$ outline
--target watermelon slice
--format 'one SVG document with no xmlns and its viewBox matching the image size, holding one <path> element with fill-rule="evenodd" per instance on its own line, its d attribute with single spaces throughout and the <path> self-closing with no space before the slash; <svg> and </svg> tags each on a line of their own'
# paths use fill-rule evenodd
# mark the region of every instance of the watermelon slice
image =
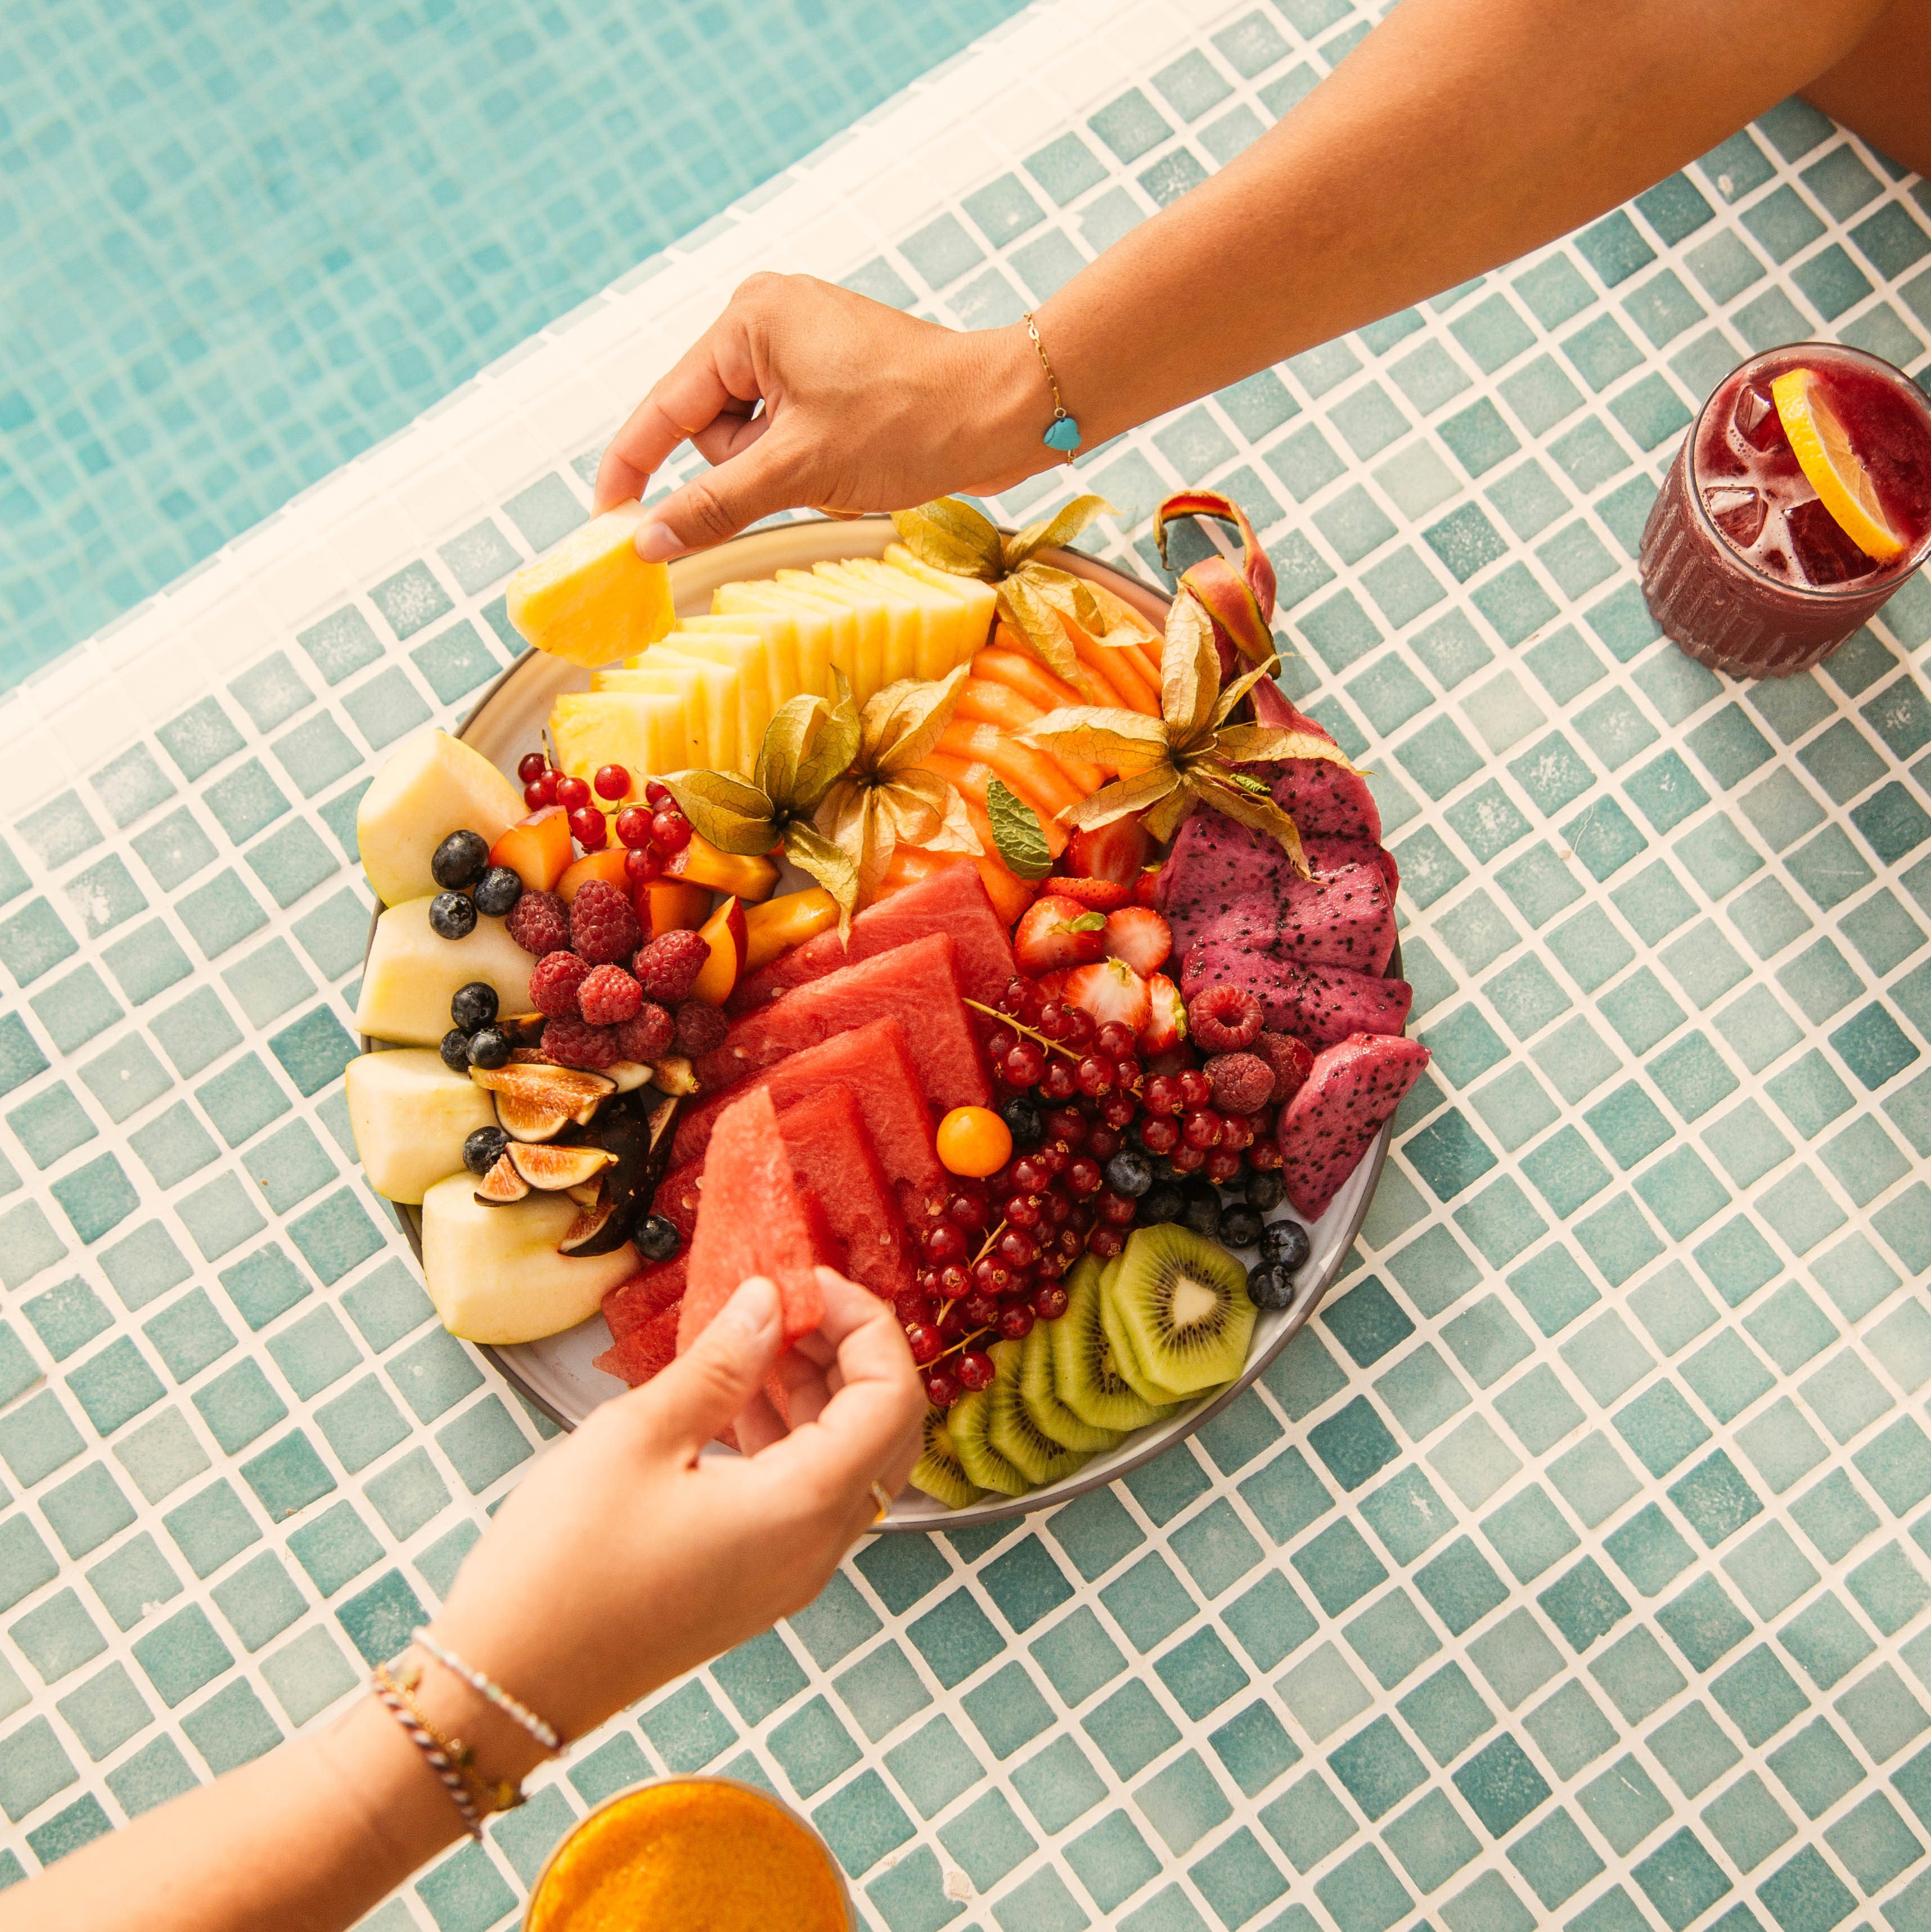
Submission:
<svg viewBox="0 0 1931 1932">
<path fill-rule="evenodd" d="M 602 1300 L 602 1310 L 613 1341 L 619 1341 L 681 1300 L 685 1291 L 688 1256 L 682 1250 L 670 1261 L 649 1266 L 606 1292 Z"/>
<path fill-rule="evenodd" d="M 837 1266 L 841 1259 L 821 1212 L 799 1186 L 778 1128 L 776 1111 L 769 1092 L 760 1088 L 726 1108 L 717 1120 L 707 1154 L 703 1202 L 688 1254 L 688 1286 L 679 1314 L 677 1352 L 685 1352 L 748 1277 L 762 1274 L 775 1282 L 780 1297 L 786 1346 L 817 1327 L 824 1312 L 822 1292 L 813 1270 L 820 1262 Z"/>
<path fill-rule="evenodd" d="M 659 1188 L 658 1210 L 676 1220 L 669 1190 L 674 1179 L 682 1190 L 701 1171 L 715 1124 L 724 1110 L 755 1088 L 766 1090 L 780 1110 L 813 1097 L 829 1084 L 841 1083 L 850 1088 L 863 1116 L 866 1134 L 887 1178 L 893 1183 L 906 1218 L 916 1225 L 944 1203 L 951 1192 L 948 1176 L 937 1157 L 932 1118 L 904 1029 L 896 1019 L 884 1019 L 856 1028 L 781 1061 L 755 1080 L 726 1094 L 688 1102 L 676 1130 L 675 1154 L 680 1165 Z M 697 1210 L 688 1209 L 694 1227 Z"/>
<path fill-rule="evenodd" d="M 680 1305 L 674 1303 L 637 1327 L 629 1329 L 610 1349 L 593 1358 L 593 1367 L 622 1380 L 633 1388 L 647 1382 L 676 1358 Z"/>
<path fill-rule="evenodd" d="M 961 997 L 955 946 L 949 934 L 932 934 L 809 982 L 733 1024 L 723 1045 L 698 1058 L 696 1070 L 701 1090 L 714 1094 L 757 1075 L 781 1060 L 878 1018 L 893 1017 L 901 1022 L 918 1066 L 926 1098 L 942 1112 L 963 1106 L 985 1106 L 991 1096 L 982 1058 Z"/>
<path fill-rule="evenodd" d="M 956 948 L 958 982 L 966 997 L 994 1004 L 1016 971 L 1008 933 L 972 866 L 947 866 L 859 912 L 852 922 L 848 944 L 832 929 L 793 948 L 739 982 L 726 1006 L 733 1017 L 753 1012 L 793 989 L 849 965 L 940 932 L 952 938 Z"/>
<path fill-rule="evenodd" d="M 838 1082 L 824 1086 L 815 1096 L 781 1108 L 778 1114 L 779 1130 L 800 1188 L 815 1198 L 846 1256 L 843 1272 L 886 1300 L 913 1292 L 915 1264 L 901 1211 L 868 1137 L 866 1118 L 850 1086 Z M 702 1162 L 691 1162 L 673 1171 L 658 1186 L 652 1210 L 670 1220 L 688 1241 L 694 1230 L 701 1197 Z"/>
</svg>

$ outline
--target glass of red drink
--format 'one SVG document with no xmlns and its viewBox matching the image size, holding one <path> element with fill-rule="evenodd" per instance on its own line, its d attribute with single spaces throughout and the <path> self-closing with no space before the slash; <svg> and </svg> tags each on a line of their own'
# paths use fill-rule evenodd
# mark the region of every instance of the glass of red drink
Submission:
<svg viewBox="0 0 1931 1932">
<path fill-rule="evenodd" d="M 1772 349 L 1741 364 L 1710 396 L 1678 452 L 1646 524 L 1639 560 L 1649 609 L 1664 632 L 1694 658 L 1737 677 L 1785 676 L 1812 667 L 1854 633 L 1931 554 L 1931 399 L 1903 373 L 1878 357 L 1840 345 L 1810 342 Z M 1833 515 L 1801 467 L 1771 394 L 1775 379 L 1796 369 L 1812 371 L 1813 393 L 1839 424 L 1901 550 L 1886 559 L 1867 554 Z"/>
</svg>

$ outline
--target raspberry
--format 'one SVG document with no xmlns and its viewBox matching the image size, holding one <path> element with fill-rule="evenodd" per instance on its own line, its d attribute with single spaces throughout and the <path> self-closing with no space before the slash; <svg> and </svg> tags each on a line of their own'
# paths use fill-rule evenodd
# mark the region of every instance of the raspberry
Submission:
<svg viewBox="0 0 1931 1932">
<path fill-rule="evenodd" d="M 1188 1004 L 1190 1034 L 1198 1045 L 1212 1052 L 1236 1051 L 1250 1046 L 1261 1031 L 1264 1015 L 1259 1002 L 1252 992 L 1228 984 L 1216 984 L 1201 991 Z"/>
<path fill-rule="evenodd" d="M 1237 1052 L 1218 1054 L 1207 1060 L 1204 1070 L 1212 1084 L 1214 1104 L 1222 1112 L 1237 1115 L 1252 1115 L 1270 1102 L 1274 1086 L 1275 1072 L 1267 1060 L 1251 1052 Z"/>
<path fill-rule="evenodd" d="M 675 1019 L 676 1042 L 682 1052 L 693 1056 L 712 1051 L 723 1043 L 728 1030 L 728 1024 L 720 1009 L 697 1001 L 686 1001 L 676 1008 Z"/>
<path fill-rule="evenodd" d="M 633 1062 L 652 1063 L 670 1047 L 675 1035 L 675 1024 L 670 1014 L 659 1004 L 643 1002 L 634 1017 L 619 1025 L 617 1038 L 621 1057 Z"/>
<path fill-rule="evenodd" d="M 621 967 L 606 963 L 595 967 L 584 980 L 577 994 L 579 1010 L 586 1022 L 595 1025 L 617 1025 L 634 1017 L 642 1004 L 642 990 L 635 980 Z"/>
<path fill-rule="evenodd" d="M 568 946 L 569 942 L 569 914 L 562 900 L 553 894 L 542 891 L 525 891 L 508 915 L 506 926 L 511 937 L 523 950 L 540 956 Z"/>
<path fill-rule="evenodd" d="M 579 991 L 592 970 L 587 962 L 567 950 L 557 950 L 545 954 L 531 971 L 529 982 L 532 1004 L 538 1011 L 553 1018 L 575 1018 L 580 1015 Z"/>
<path fill-rule="evenodd" d="M 592 878 L 580 886 L 570 906 L 571 940 L 577 952 L 593 964 L 613 962 L 636 950 L 641 935 L 634 909 L 626 894 L 604 881 Z"/>
<path fill-rule="evenodd" d="M 542 1038 L 542 1050 L 550 1060 L 561 1065 L 594 1071 L 613 1065 L 619 1055 L 616 1028 L 594 1027 L 577 1018 L 553 1018 L 546 1026 Z"/>
<path fill-rule="evenodd" d="M 1275 1084 L 1270 1099 L 1276 1106 L 1284 1105 L 1303 1084 L 1312 1068 L 1314 1054 L 1304 1042 L 1286 1034 L 1263 1030 L 1253 1042 L 1252 1051 L 1268 1062 L 1273 1072 Z"/>
<path fill-rule="evenodd" d="M 667 1007 L 673 1007 L 688 999 L 693 985 L 709 957 L 709 942 L 695 931 L 676 930 L 661 934 L 639 951 L 631 968 L 646 998 Z"/>
</svg>

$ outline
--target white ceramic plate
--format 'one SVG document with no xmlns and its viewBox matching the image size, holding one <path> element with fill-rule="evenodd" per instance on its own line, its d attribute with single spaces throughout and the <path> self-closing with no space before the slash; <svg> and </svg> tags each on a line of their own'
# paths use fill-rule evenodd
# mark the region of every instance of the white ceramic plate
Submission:
<svg viewBox="0 0 1931 1932">
<path fill-rule="evenodd" d="M 1237 1381 L 1214 1396 L 1129 1436 L 1114 1450 L 1093 1458 L 1071 1477 L 1014 1498 L 995 1495 L 956 1512 L 909 1488 L 879 1526 L 883 1531 L 926 1530 L 1002 1520 L 1066 1502 L 1146 1463 L 1196 1430 L 1256 1378 L 1309 1317 L 1337 1275 L 1365 1216 L 1384 1162 L 1393 1126 L 1385 1127 L 1324 1214 L 1310 1227 L 1311 1250 L 1290 1308 L 1260 1313 L 1246 1367 Z M 681 616 L 705 612 L 718 584 L 844 556 L 881 554 L 895 536 L 889 519 L 880 517 L 848 521 L 813 518 L 756 532 L 670 566 L 676 608 Z M 483 1348 L 514 1388 L 564 1427 L 572 1427 L 598 1404 L 625 1393 L 625 1384 L 592 1366 L 611 1342 L 601 1314 L 568 1332 L 530 1343 Z M 529 652 L 488 688 L 457 734 L 510 775 L 523 755 L 538 746 L 555 698 L 565 690 L 588 688 L 589 674 L 553 657 Z M 1163 628 L 1168 598 L 1138 580 L 1075 551 L 1043 552 L 1042 559 L 1106 585 Z M 400 1209 L 397 1214 L 419 1254 L 419 1220 L 414 1210 Z M 787 868 L 782 890 L 812 883 Z M 1270 1219 L 1292 1216 L 1285 1204 Z M 1399 950 L 1390 971 L 1399 973 Z"/>
</svg>

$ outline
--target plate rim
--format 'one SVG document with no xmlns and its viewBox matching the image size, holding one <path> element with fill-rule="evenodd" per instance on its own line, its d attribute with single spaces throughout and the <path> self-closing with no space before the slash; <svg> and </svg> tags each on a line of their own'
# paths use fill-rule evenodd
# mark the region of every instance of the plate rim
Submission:
<svg viewBox="0 0 1931 1932">
<path fill-rule="evenodd" d="M 1306 1324 L 1339 1276 L 1373 1202 L 1393 1141 L 1393 1120 L 1379 1130 L 1369 1154 L 1369 1170 L 1357 1209 L 1326 1270 L 1299 1296 L 1274 1336 L 1249 1355 L 1240 1375 L 1211 1398 L 1171 1421 L 1171 1426 L 1135 1448 L 1128 1458 L 1088 1473 L 1086 1468 L 1016 1497 L 996 1494 L 941 1516 L 897 1516 L 895 1508 L 883 1515 L 867 1534 L 931 1533 L 1011 1520 L 1076 1499 L 1133 1473 L 1187 1439 L 1247 1391 Z M 580 1426 L 526 1380 L 500 1344 L 472 1343 L 522 1400 L 568 1434 Z M 1116 562 L 1069 549 L 1049 549 L 1039 554 L 1080 574 L 1114 579 L 1145 596 L 1171 603 L 1171 594 Z M 462 741 L 510 682 L 541 656 L 530 646 L 490 680 L 451 734 Z M 745 538 L 800 525 L 834 524 L 843 530 L 891 520 L 880 512 L 852 519 L 808 514 L 745 532 L 700 554 L 709 557 L 723 555 Z M 387 1202 L 420 1267 L 422 1255 L 420 1208 Z M 1388 971 L 1399 977 L 1402 952 L 1398 932 Z M 371 945 L 383 907 L 379 902 L 371 916 L 367 945 Z M 376 1050 L 371 1037 L 357 1034 L 363 1052 Z"/>
</svg>

